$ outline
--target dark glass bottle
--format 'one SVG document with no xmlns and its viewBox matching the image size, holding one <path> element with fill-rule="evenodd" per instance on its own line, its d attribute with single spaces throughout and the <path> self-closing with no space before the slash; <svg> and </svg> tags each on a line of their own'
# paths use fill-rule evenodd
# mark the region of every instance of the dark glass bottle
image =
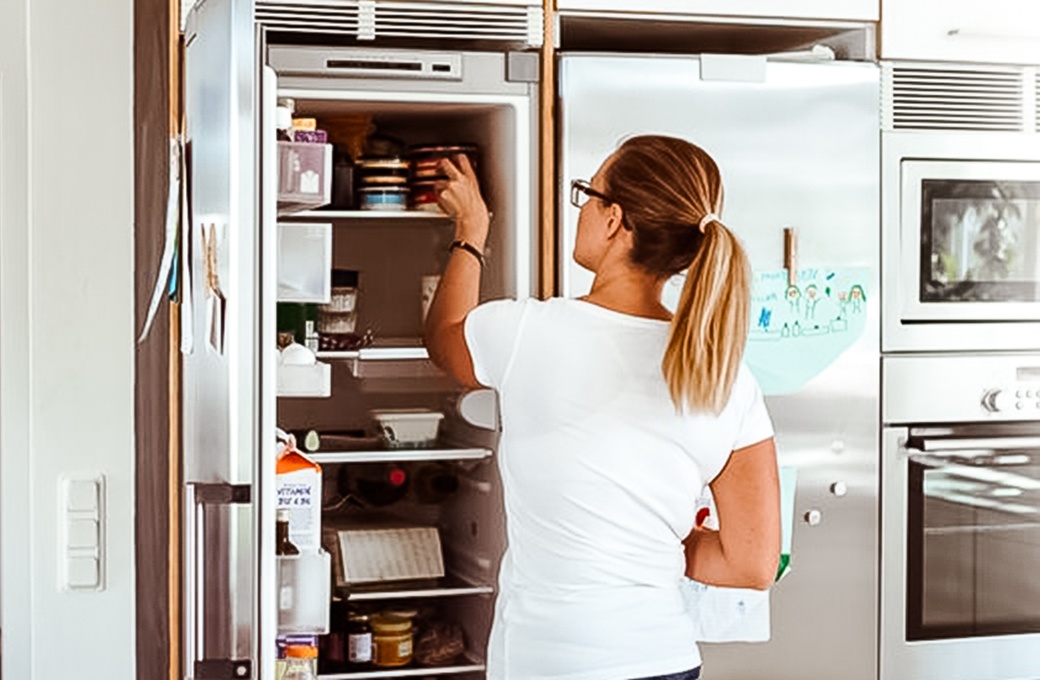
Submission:
<svg viewBox="0 0 1040 680">
<path fill-rule="evenodd" d="M 289 512 L 288 508 L 279 508 L 276 512 L 276 555 L 299 555 L 299 549 L 291 541 L 289 535 Z"/>
</svg>

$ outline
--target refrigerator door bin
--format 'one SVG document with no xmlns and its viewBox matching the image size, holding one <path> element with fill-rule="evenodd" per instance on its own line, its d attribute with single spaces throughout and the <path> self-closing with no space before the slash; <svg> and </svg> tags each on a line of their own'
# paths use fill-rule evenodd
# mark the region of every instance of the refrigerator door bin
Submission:
<svg viewBox="0 0 1040 680">
<path fill-rule="evenodd" d="M 326 398 L 331 396 L 331 365 L 320 362 L 310 365 L 293 365 L 283 364 L 278 366 L 277 373 L 277 396 L 282 397 L 297 397 Z"/>
<path fill-rule="evenodd" d="M 315 208 L 328 204 L 331 200 L 332 158 L 332 145 L 326 144 L 279 141 L 278 146 L 278 208 L 280 213 L 288 213 Z"/>
<path fill-rule="evenodd" d="M 329 629 L 329 612 L 331 577 L 331 555 L 324 551 L 314 553 L 278 556 L 278 634 L 326 634 Z"/>
<path fill-rule="evenodd" d="M 277 302 L 314 303 L 329 303 L 331 298 L 332 242 L 332 223 L 278 223 Z"/>
</svg>

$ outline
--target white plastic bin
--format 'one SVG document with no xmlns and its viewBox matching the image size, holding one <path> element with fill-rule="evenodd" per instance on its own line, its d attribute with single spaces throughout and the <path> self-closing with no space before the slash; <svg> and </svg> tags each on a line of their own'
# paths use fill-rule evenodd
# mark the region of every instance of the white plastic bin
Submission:
<svg viewBox="0 0 1040 680">
<path fill-rule="evenodd" d="M 283 212 L 297 211 L 320 207 L 329 204 L 331 199 L 332 157 L 332 146 L 328 144 L 289 142 L 278 142 L 279 170 L 278 209 Z"/>
<path fill-rule="evenodd" d="M 279 222 L 278 227 L 277 278 L 277 298 L 279 302 L 312 303 L 327 303 L 331 301 L 331 283 L 333 236 L 333 225 L 329 223 L 295 223 Z"/>
<path fill-rule="evenodd" d="M 280 364 L 277 369 L 277 397 L 306 397 L 323 398 L 331 396 L 331 365 L 326 363 L 318 362 L 311 365 L 300 365 Z"/>
<path fill-rule="evenodd" d="M 278 634 L 326 634 L 329 629 L 329 615 L 331 596 L 331 555 L 327 551 L 288 556 L 278 556 Z"/>
</svg>

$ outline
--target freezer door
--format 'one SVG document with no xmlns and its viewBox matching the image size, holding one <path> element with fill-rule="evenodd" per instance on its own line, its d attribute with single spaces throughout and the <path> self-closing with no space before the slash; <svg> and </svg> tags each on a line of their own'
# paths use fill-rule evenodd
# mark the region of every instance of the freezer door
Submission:
<svg viewBox="0 0 1040 680">
<path fill-rule="evenodd" d="M 258 364 L 258 256 L 255 97 L 255 56 L 252 5 L 248 0 L 208 0 L 197 5 L 190 16 L 186 36 L 186 135 L 190 159 L 190 214 L 184 223 L 181 242 L 186 266 L 183 274 L 182 333 L 183 537 L 183 673 L 186 678 L 231 677 L 256 677 L 257 555 L 256 471 L 260 386 Z"/>
<path fill-rule="evenodd" d="M 879 232 L 879 88 L 877 67 L 865 63 L 780 63 L 753 57 L 563 55 L 560 65 L 562 131 L 561 187 L 576 179 L 589 179 L 624 138 L 641 132 L 682 136 L 707 150 L 720 166 L 724 187 L 723 221 L 745 242 L 758 283 L 773 284 L 775 293 L 784 296 L 783 229 L 797 228 L 799 284 L 808 293 L 807 280 L 839 316 L 855 316 L 856 333 L 842 332 L 841 318 L 812 316 L 809 305 L 790 310 L 782 299 L 766 304 L 757 297 L 751 322 L 761 341 L 749 342 L 749 365 L 763 386 L 776 430 L 781 465 L 798 468 L 791 571 L 772 591 L 771 641 L 765 644 L 704 645 L 705 669 L 718 680 L 833 678 L 875 680 L 877 664 L 877 449 L 879 374 L 879 321 L 877 299 Z M 593 278 L 571 260 L 578 214 L 561 195 L 561 291 L 569 297 L 586 293 Z M 797 327 L 820 332 L 783 336 L 767 332 L 772 306 L 777 313 L 801 318 Z M 847 295 L 853 287 L 830 282 L 844 280 L 859 286 L 854 310 Z M 675 302 L 680 285 L 666 285 L 666 301 Z"/>
</svg>

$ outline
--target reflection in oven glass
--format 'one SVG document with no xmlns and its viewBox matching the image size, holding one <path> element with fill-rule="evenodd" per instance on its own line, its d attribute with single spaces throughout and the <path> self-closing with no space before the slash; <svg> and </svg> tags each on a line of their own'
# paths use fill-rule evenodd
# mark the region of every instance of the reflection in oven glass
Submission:
<svg viewBox="0 0 1040 680">
<path fill-rule="evenodd" d="M 916 640 L 1040 632 L 1040 582 L 1034 570 L 1040 563 L 1040 461 L 1027 454 L 1009 454 L 978 459 L 946 459 L 924 458 L 910 462 L 910 482 L 908 566 L 907 640 Z"/>
<path fill-rule="evenodd" d="M 924 180 L 922 184 L 922 236 L 921 299 L 927 302 L 969 301 L 979 302 L 1035 301 L 1040 298 L 1040 187 L 1037 183 L 952 180 Z"/>
</svg>

